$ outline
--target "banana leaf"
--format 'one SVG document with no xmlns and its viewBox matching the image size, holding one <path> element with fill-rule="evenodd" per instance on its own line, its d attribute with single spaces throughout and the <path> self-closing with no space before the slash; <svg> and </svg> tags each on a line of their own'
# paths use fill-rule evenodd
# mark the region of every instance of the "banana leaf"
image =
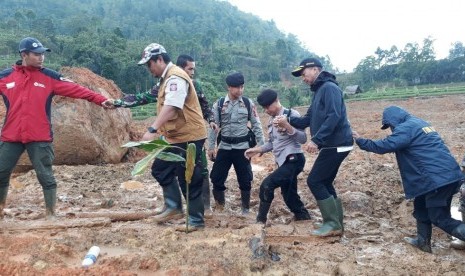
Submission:
<svg viewBox="0 0 465 276">
<path fill-rule="evenodd" d="M 131 171 L 132 176 L 134 176 L 142 174 L 145 170 L 152 162 L 164 149 L 164 148 L 165 147 L 154 150 L 150 153 L 144 158 L 137 162 L 132 172 Z"/>
<path fill-rule="evenodd" d="M 147 141 L 137 141 L 139 142 L 131 141 L 121 146 L 124 147 L 128 148 L 132 147 L 136 147 L 144 150 L 150 152 L 156 149 L 162 148 L 164 149 L 171 146 L 171 145 L 164 140 L 160 139 L 155 139 L 157 140 Z"/>
<path fill-rule="evenodd" d="M 193 175 L 195 164 L 196 151 L 196 147 L 195 144 L 191 143 L 189 143 L 187 147 L 186 160 L 186 165 L 185 176 L 187 185 L 189 185 L 191 181 Z"/>
</svg>

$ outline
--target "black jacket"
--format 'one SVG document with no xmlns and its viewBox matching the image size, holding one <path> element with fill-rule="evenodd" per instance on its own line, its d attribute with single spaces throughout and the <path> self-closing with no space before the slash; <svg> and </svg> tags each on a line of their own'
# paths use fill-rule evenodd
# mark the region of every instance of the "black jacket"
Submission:
<svg viewBox="0 0 465 276">
<path fill-rule="evenodd" d="M 348 120 L 342 90 L 339 88 L 334 75 L 323 70 L 311 86 L 311 89 L 313 93 L 312 102 L 305 115 L 301 117 L 294 117 L 289 119 L 292 126 L 302 129 L 310 126 L 311 139 L 319 148 L 345 146 L 349 146 L 353 145 L 352 131 Z"/>
</svg>

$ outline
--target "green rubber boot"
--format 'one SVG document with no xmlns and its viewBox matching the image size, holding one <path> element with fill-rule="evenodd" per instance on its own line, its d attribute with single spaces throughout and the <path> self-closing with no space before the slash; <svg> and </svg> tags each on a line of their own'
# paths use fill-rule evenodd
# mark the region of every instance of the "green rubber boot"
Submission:
<svg viewBox="0 0 465 276">
<path fill-rule="evenodd" d="M 46 218 L 51 218 L 55 217 L 56 196 L 57 189 L 49 189 L 47 190 L 43 190 L 44 197 L 45 203 L 46 213 Z"/>
<path fill-rule="evenodd" d="M 339 222 L 342 228 L 342 232 L 344 232 L 344 223 L 343 225 L 344 215 L 343 206 L 340 198 L 335 198 L 336 206 L 338 212 L 339 218 Z"/>
<path fill-rule="evenodd" d="M 8 192 L 8 186 L 4 187 L 0 187 L 0 218 L 1 220 L 4 216 L 3 210 L 5 206 L 6 202 L 6 200 Z"/>
<path fill-rule="evenodd" d="M 331 196 L 324 200 L 318 200 L 317 203 L 323 218 L 323 223 L 319 229 L 312 231 L 312 235 L 323 237 L 334 236 L 338 236 L 342 235 L 342 227 L 340 221 L 339 213 L 337 209 L 336 202 L 333 196 Z"/>
</svg>

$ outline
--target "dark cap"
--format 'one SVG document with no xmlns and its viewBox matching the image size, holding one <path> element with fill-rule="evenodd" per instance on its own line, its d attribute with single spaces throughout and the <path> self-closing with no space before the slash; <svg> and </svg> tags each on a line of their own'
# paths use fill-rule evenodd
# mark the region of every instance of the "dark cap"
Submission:
<svg viewBox="0 0 465 276">
<path fill-rule="evenodd" d="M 228 86 L 233 87 L 238 87 L 244 84 L 245 83 L 244 78 L 244 77 L 241 72 L 237 72 L 231 74 L 226 77 L 226 82 Z"/>
<path fill-rule="evenodd" d="M 42 43 L 40 42 L 35 38 L 29 37 L 25 37 L 27 38 L 22 39 L 19 45 L 19 53 L 24 52 L 24 51 L 37 53 L 41 54 L 47 51 L 47 52 L 51 52 L 52 51 L 48 48 L 43 47 Z"/>
<path fill-rule="evenodd" d="M 271 89 L 264 89 L 257 97 L 257 101 L 260 106 L 265 107 L 269 106 L 270 105 L 274 102 L 275 102 L 278 96 L 277 92 Z"/>
<path fill-rule="evenodd" d="M 317 67 L 321 68 L 323 67 L 321 61 L 315 58 L 307 58 L 303 60 L 302 61 L 299 66 L 295 68 L 292 72 L 292 75 L 296 77 L 297 77 L 301 76 L 302 72 L 305 68 L 313 67 Z"/>
</svg>

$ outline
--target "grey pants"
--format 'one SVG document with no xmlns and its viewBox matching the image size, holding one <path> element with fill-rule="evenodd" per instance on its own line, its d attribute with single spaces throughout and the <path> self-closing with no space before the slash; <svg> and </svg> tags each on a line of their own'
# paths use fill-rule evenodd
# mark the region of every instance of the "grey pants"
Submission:
<svg viewBox="0 0 465 276">
<path fill-rule="evenodd" d="M 8 187 L 11 174 L 19 159 L 22 153 L 26 150 L 27 152 L 40 184 L 42 185 L 43 190 L 56 189 L 56 181 L 52 169 L 52 165 L 54 158 L 54 152 L 51 142 L 33 142 L 25 144 L 21 143 L 0 142 L 0 187 Z"/>
</svg>

